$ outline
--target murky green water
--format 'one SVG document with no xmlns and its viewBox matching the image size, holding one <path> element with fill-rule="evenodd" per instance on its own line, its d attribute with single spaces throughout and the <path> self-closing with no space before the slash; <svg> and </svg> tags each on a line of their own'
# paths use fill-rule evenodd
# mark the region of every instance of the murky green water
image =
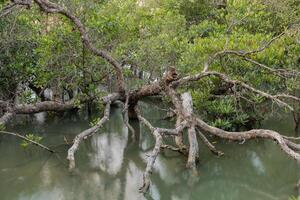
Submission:
<svg viewBox="0 0 300 200">
<path fill-rule="evenodd" d="M 67 146 L 61 145 L 54 148 L 61 153 L 54 155 L 34 147 L 24 150 L 20 146 L 20 140 L 10 136 L 0 136 L 0 200 L 7 200 L 19 199 L 24 200 L 33 199 L 51 200 L 68 199 L 100 199 L 107 200 L 124 199 L 128 200 L 143 199 L 169 199 L 176 200 L 183 199 L 226 200 L 255 200 L 288 199 L 289 196 L 298 194 L 294 186 L 300 176 L 299 164 L 287 157 L 272 141 L 253 141 L 240 144 L 224 141 L 216 141 L 217 148 L 225 152 L 225 156 L 219 158 L 210 153 L 205 147 L 201 147 L 201 160 L 198 167 L 199 177 L 192 177 L 185 168 L 185 158 L 173 152 L 166 151 L 158 157 L 152 177 L 152 183 L 150 193 L 144 197 L 137 192 L 142 183 L 142 174 L 146 164 L 146 156 L 153 146 L 153 140 L 147 129 L 136 122 L 131 122 L 139 135 L 138 141 L 133 141 L 122 121 L 122 117 L 118 109 L 113 109 L 111 118 L 103 130 L 81 144 L 80 149 L 76 156 L 78 169 L 72 174 L 68 172 L 66 159 Z M 23 133 L 38 133 L 44 137 L 43 143 L 50 146 L 64 143 L 64 137 L 70 140 L 78 133 L 89 126 L 89 121 L 74 117 L 46 119 L 40 113 L 31 123 L 15 125 L 8 130 Z M 283 131 L 287 134 L 292 134 L 292 122 L 287 120 L 267 121 L 265 126 L 279 131 Z M 161 110 L 154 110 L 151 105 L 148 109 L 144 110 L 145 116 L 155 124 L 161 126 L 170 126 L 169 122 L 159 120 L 163 115 Z"/>
</svg>

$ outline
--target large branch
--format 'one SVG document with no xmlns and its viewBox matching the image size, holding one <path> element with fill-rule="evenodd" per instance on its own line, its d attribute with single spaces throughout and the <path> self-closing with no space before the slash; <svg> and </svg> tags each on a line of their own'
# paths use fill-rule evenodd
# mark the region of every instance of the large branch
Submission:
<svg viewBox="0 0 300 200">
<path fill-rule="evenodd" d="M 70 110 L 75 108 L 75 105 L 73 101 L 68 102 L 64 103 L 57 102 L 53 101 L 43 101 L 45 102 L 41 102 L 33 104 L 26 104 L 16 105 L 13 109 L 16 114 L 30 114 L 42 112 L 51 111 L 58 112 L 63 111 Z"/>
<path fill-rule="evenodd" d="M 146 193 L 148 191 L 150 184 L 150 174 L 151 176 L 153 166 L 155 162 L 156 158 L 158 155 L 160 151 L 160 149 L 162 145 L 162 137 L 159 132 L 155 129 L 154 130 L 152 133 L 155 137 L 155 144 L 154 148 L 152 152 L 149 156 L 148 159 L 147 166 L 143 175 L 143 185 L 140 189 L 141 194 L 142 193 Z"/>
<path fill-rule="evenodd" d="M 241 141 L 258 138 L 263 138 L 268 139 L 275 140 L 282 150 L 288 155 L 298 161 L 300 161 L 300 154 L 291 149 L 287 143 L 283 136 L 275 131 L 263 129 L 254 129 L 249 131 L 239 132 L 233 132 L 225 131 L 223 130 L 209 125 L 199 118 L 195 117 L 195 122 L 196 120 L 197 125 L 201 130 L 217 136 L 221 138 L 226 139 L 237 141 Z"/>
</svg>

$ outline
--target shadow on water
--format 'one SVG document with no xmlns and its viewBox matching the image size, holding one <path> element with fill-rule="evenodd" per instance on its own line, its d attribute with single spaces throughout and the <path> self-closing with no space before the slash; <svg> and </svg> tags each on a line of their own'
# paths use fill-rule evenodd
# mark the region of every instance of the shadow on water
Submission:
<svg viewBox="0 0 300 200">
<path fill-rule="evenodd" d="M 192 177 L 185 168 L 185 158 L 177 153 L 166 151 L 162 152 L 156 161 L 152 176 L 152 183 L 149 195 L 143 196 L 137 192 L 142 183 L 142 173 L 146 166 L 147 155 L 153 146 L 154 141 L 148 130 L 136 121 L 131 121 L 131 125 L 136 129 L 136 141 L 132 140 L 131 136 L 123 122 L 121 112 L 117 108 L 112 111 L 110 120 L 101 131 L 82 143 L 76 156 L 77 166 L 75 173 L 68 173 L 66 154 L 68 147 L 64 145 L 58 145 L 55 149 L 61 153 L 52 155 L 35 147 L 23 150 L 20 146 L 20 140 L 12 137 L 0 136 L 0 199 L 9 200 L 18 199 L 22 200 L 33 199 L 53 200 L 62 199 L 101 199 L 105 200 L 124 199 L 128 200 L 143 199 L 160 199 L 183 200 L 188 199 L 237 200 L 258 199 L 265 200 L 286 199 L 295 193 L 294 185 L 300 176 L 299 167 L 295 161 L 289 158 L 271 141 L 251 141 L 241 144 L 221 140 L 215 141 L 218 148 L 225 152 L 225 156 L 219 158 L 213 155 L 200 143 L 200 162 L 198 167 L 199 177 Z M 43 142 L 49 145 L 62 144 L 65 137 L 71 140 L 75 135 L 89 126 L 89 120 L 85 120 L 72 116 L 48 119 L 44 114 L 39 114 L 28 123 L 14 125 L 8 130 L 24 133 L 38 133 L 44 137 Z M 172 127 L 172 122 L 160 120 L 164 114 L 161 110 L 157 109 L 150 105 L 143 105 L 144 115 L 154 124 L 161 127 Z M 288 135 L 293 135 L 293 126 L 291 120 L 266 120 L 265 127 L 280 131 Z"/>
</svg>

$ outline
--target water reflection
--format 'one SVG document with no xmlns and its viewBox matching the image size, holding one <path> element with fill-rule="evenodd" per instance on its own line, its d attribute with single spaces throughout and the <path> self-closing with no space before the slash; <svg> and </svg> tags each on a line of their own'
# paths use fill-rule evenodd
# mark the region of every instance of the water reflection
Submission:
<svg viewBox="0 0 300 200">
<path fill-rule="evenodd" d="M 124 154 L 124 151 L 127 144 L 128 132 L 127 127 L 123 126 L 122 125 L 120 132 L 114 132 L 114 130 L 113 130 L 109 133 L 104 133 L 96 135 L 91 139 L 92 153 L 89 154 L 91 165 L 94 168 L 100 167 L 100 169 L 107 173 L 111 175 L 116 175 L 120 170 L 122 166 Z"/>
<path fill-rule="evenodd" d="M 152 150 L 154 141 L 148 130 L 136 122 L 132 122 L 139 137 L 135 142 L 130 140 L 130 134 L 122 121 L 120 110 L 113 110 L 111 119 L 100 132 L 82 143 L 76 157 L 78 167 L 76 173 L 69 174 L 65 160 L 67 147 L 62 145 L 57 149 L 60 153 L 56 157 L 36 148 L 24 151 L 20 148 L 18 139 L 4 136 L 0 138 L 0 187 L 1 199 L 7 200 L 19 199 L 26 200 L 31 199 L 35 200 L 39 199 L 52 200 L 60 199 L 65 200 L 84 199 L 99 200 L 141 200 L 145 199 L 166 200 L 210 199 L 220 200 L 261 199 L 265 200 L 286 199 L 295 193 L 293 186 L 300 176 L 298 164 L 287 157 L 280 150 L 273 142 L 267 141 L 258 142 L 254 141 L 248 142 L 242 145 L 225 141 L 216 141 L 219 149 L 225 152 L 225 157 L 218 158 L 210 153 L 204 146 L 200 144 L 200 151 L 199 176 L 195 177 L 191 176 L 185 168 L 186 158 L 173 152 L 163 151 L 157 159 L 151 179 L 152 183 L 150 193 L 143 197 L 137 190 L 142 184 L 142 174 L 146 166 L 147 156 Z M 44 119 L 42 117 L 34 123 L 16 126 L 10 129 L 21 133 L 28 132 L 39 133 L 45 137 L 44 141 L 53 144 L 63 142 L 63 137 L 72 138 L 78 133 L 88 127 L 88 121 L 71 118 L 55 120 Z M 161 126 L 171 126 L 169 122 L 158 120 L 162 115 L 160 111 L 144 107 L 145 116 L 155 124 Z M 287 133 L 290 129 L 279 126 Z"/>
</svg>

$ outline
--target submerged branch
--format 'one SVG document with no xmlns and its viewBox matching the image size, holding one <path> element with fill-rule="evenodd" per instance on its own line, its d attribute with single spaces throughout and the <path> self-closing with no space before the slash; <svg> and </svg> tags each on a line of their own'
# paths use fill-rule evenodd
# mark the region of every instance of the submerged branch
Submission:
<svg viewBox="0 0 300 200">
<path fill-rule="evenodd" d="M 153 166 L 158 155 L 160 151 L 160 149 L 162 145 L 162 137 L 157 128 L 153 127 L 151 123 L 149 121 L 142 117 L 139 110 L 136 105 L 135 109 L 138 118 L 142 123 L 148 127 L 155 138 L 155 146 L 151 154 L 148 158 L 147 166 L 143 175 L 143 183 L 142 188 L 141 186 L 139 190 L 141 193 L 145 193 L 148 191 L 150 184 L 150 174 L 151 176 Z"/>
<path fill-rule="evenodd" d="M 77 150 L 78 150 L 80 142 L 85 139 L 91 136 L 99 130 L 108 119 L 109 121 L 110 110 L 111 104 L 115 101 L 119 99 L 120 97 L 119 93 L 114 93 L 110 94 L 101 98 L 101 101 L 105 104 L 106 104 L 104 112 L 104 116 L 98 121 L 96 125 L 90 128 L 85 130 L 76 136 L 73 141 L 73 145 L 69 148 L 67 158 L 69 161 L 69 167 L 70 169 L 74 169 L 75 167 L 75 157 L 74 155 Z"/>
<path fill-rule="evenodd" d="M 210 142 L 204 134 L 197 128 L 197 130 L 196 128 L 198 134 L 200 137 L 200 138 L 209 149 L 211 152 L 219 156 L 225 155 L 224 154 L 223 152 L 216 149 L 214 145 Z"/>
<path fill-rule="evenodd" d="M 109 118 L 111 103 L 111 101 L 110 101 L 106 104 L 104 112 L 104 116 L 98 121 L 96 125 L 90 128 L 85 130 L 79 134 L 74 138 L 73 145 L 69 148 L 67 158 L 69 161 L 69 169 L 74 169 L 75 167 L 75 159 L 74 155 L 77 150 L 78 150 L 80 142 L 88 137 L 92 136 L 92 135 L 98 131 Z"/>
</svg>

